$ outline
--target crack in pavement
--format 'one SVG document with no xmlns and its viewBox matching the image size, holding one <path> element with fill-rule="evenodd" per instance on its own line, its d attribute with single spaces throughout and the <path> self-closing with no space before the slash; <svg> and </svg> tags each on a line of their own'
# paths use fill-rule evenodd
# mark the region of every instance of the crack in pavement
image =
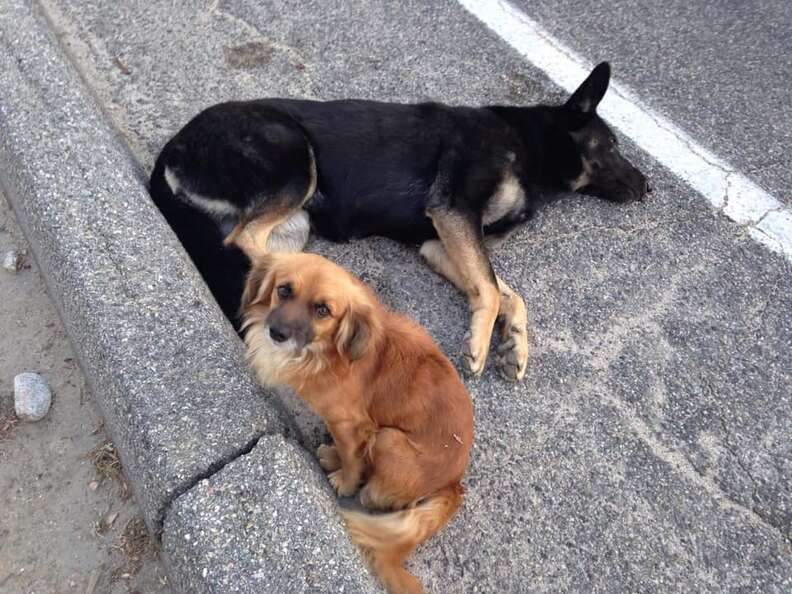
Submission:
<svg viewBox="0 0 792 594">
<path fill-rule="evenodd" d="M 731 445 L 731 433 L 727 427 L 724 419 L 719 418 L 719 422 L 724 435 L 723 446 L 732 456 L 740 469 L 748 478 L 753 486 L 753 490 L 750 499 L 754 504 L 758 498 L 758 485 L 756 480 L 751 473 L 746 467 L 734 446 Z M 755 504 L 750 507 L 757 513 Z"/>
<path fill-rule="evenodd" d="M 250 453 L 258 443 L 262 437 L 270 435 L 282 435 L 282 432 L 276 431 L 262 431 L 249 440 L 248 442 L 226 455 L 213 462 L 203 471 L 189 477 L 171 493 L 159 511 L 156 520 L 156 524 L 158 529 L 155 535 L 158 541 L 161 540 L 163 527 L 173 503 L 203 480 L 207 479 L 221 471 L 226 466 L 235 460 Z"/>
<path fill-rule="evenodd" d="M 208 465 L 205 470 L 186 478 L 169 496 L 158 513 L 157 524 L 159 529 L 155 537 L 161 541 L 161 532 L 173 504 L 182 496 L 191 490 L 202 481 L 210 478 L 222 471 L 228 465 L 252 452 L 262 438 L 272 436 L 281 436 L 285 441 L 293 443 L 309 454 L 309 458 L 315 461 L 314 451 L 300 429 L 294 417 L 274 388 L 268 387 L 269 396 L 266 400 L 275 411 L 284 428 L 283 430 L 262 431 L 258 433 L 246 443 Z"/>
<path fill-rule="evenodd" d="M 786 534 L 782 527 L 760 512 L 755 505 L 758 491 L 757 483 L 728 441 L 724 441 L 724 446 L 734 459 L 736 464 L 754 485 L 754 494 L 751 499 L 752 505 L 743 504 L 713 477 L 708 476 L 696 467 L 687 456 L 672 445 L 667 445 L 630 405 L 615 396 L 609 394 L 603 382 L 589 378 L 579 383 L 579 388 L 598 395 L 602 403 L 615 409 L 631 429 L 647 446 L 656 457 L 702 488 L 716 500 L 722 509 L 736 511 L 745 516 L 754 524 L 762 526 L 780 537 L 788 552 L 792 552 L 792 534 Z M 641 308 L 636 315 L 626 316 L 616 323 L 609 332 L 598 334 L 594 341 L 588 344 L 583 343 L 580 348 L 591 351 L 592 369 L 603 372 L 608 370 L 622 348 L 625 337 L 633 335 L 636 330 L 651 325 L 658 331 L 656 316 L 671 307 L 680 287 L 679 278 L 690 279 L 692 275 L 708 270 L 708 263 L 702 262 L 689 271 L 681 272 L 668 282 L 664 291 L 653 299 L 651 308 Z M 720 418 L 727 440 L 730 434 Z"/>
<path fill-rule="evenodd" d="M 756 222 L 751 225 L 757 227 L 763 222 L 766 217 L 773 213 L 782 212 L 786 210 L 783 206 L 773 207 L 768 209 Z"/>
<path fill-rule="evenodd" d="M 725 511 L 734 511 L 748 518 L 750 522 L 769 531 L 778 536 L 788 553 L 792 553 L 792 535 L 785 534 L 781 527 L 774 524 L 758 513 L 753 506 L 747 506 L 735 498 L 721 487 L 715 480 L 703 473 L 682 453 L 668 447 L 659 439 L 655 435 L 648 425 L 627 405 L 621 400 L 613 396 L 603 394 L 599 397 L 603 403 L 614 408 L 627 423 L 631 429 L 649 448 L 656 457 L 666 463 L 686 478 L 706 491 L 718 504 Z"/>
</svg>

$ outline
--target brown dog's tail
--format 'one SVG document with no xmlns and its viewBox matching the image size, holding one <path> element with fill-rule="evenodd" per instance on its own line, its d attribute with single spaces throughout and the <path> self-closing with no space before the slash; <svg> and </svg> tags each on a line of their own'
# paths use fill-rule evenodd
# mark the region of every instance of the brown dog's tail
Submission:
<svg viewBox="0 0 792 594">
<path fill-rule="evenodd" d="M 420 594 L 424 591 L 417 579 L 402 566 L 404 562 L 416 546 L 428 539 L 442 528 L 459 508 L 463 500 L 464 488 L 457 483 L 439 490 L 414 507 L 405 510 L 378 515 L 350 511 L 342 512 L 350 537 L 363 551 L 378 576 L 390 594 Z"/>
</svg>

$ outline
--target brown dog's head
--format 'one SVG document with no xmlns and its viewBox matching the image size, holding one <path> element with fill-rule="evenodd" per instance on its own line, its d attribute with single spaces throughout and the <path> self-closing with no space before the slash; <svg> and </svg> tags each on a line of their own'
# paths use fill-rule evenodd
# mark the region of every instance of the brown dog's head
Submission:
<svg viewBox="0 0 792 594">
<path fill-rule="evenodd" d="M 243 327 L 251 361 L 264 381 L 273 382 L 284 381 L 284 374 L 289 375 L 293 372 L 310 373 L 309 364 L 316 373 L 331 363 L 335 356 L 349 363 L 358 359 L 371 349 L 380 332 L 378 314 L 381 307 L 367 287 L 341 267 L 318 255 L 303 253 L 277 253 L 257 256 L 253 261 L 242 299 Z"/>
</svg>

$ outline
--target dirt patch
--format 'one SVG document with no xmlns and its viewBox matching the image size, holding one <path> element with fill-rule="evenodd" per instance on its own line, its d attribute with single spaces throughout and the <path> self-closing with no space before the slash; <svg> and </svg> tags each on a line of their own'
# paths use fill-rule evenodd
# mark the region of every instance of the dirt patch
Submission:
<svg viewBox="0 0 792 594">
<path fill-rule="evenodd" d="M 124 553 L 125 563 L 115 568 L 112 574 L 113 580 L 124 579 L 130 579 L 138 574 L 143 564 L 145 557 L 153 553 L 155 549 L 151 540 L 143 519 L 138 516 L 128 521 L 120 538 L 118 547 Z"/>
<path fill-rule="evenodd" d="M 14 273 L 0 269 L 0 500 L 4 509 L 0 517 L 0 593 L 34 593 L 123 594 L 128 593 L 163 594 L 169 592 L 162 567 L 152 547 L 141 547 L 140 511 L 129 496 L 117 452 L 102 430 L 102 425 L 59 319 L 31 258 L 31 266 Z M 24 371 L 37 371 L 45 377 L 54 395 L 49 415 L 36 423 L 17 420 L 14 413 L 13 376 Z M 0 257 L 12 249 L 28 249 L 4 199 L 0 194 Z"/>
<path fill-rule="evenodd" d="M 261 42 L 250 42 L 238 46 L 224 47 L 223 51 L 226 64 L 233 68 L 240 69 L 250 69 L 259 66 L 269 64 L 272 59 L 274 49 L 271 45 Z"/>
<path fill-rule="evenodd" d="M 101 481 L 107 479 L 119 482 L 120 493 L 123 501 L 129 498 L 129 491 L 128 484 L 122 472 L 121 462 L 116 449 L 112 442 L 107 440 L 97 445 L 90 453 L 89 456 L 93 464 L 97 475 Z"/>
<path fill-rule="evenodd" d="M 15 426 L 19 421 L 13 413 L 4 413 L 0 418 L 0 440 L 7 439 L 11 437 L 11 432 Z"/>
</svg>

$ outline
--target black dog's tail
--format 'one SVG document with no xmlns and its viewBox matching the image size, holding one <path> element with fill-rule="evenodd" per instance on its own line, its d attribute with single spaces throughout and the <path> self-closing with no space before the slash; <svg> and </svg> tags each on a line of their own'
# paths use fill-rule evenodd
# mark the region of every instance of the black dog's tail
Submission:
<svg viewBox="0 0 792 594">
<path fill-rule="evenodd" d="M 233 246 L 225 246 L 220 228 L 208 215 L 187 204 L 174 194 L 165 177 L 165 168 L 172 149 L 169 142 L 158 157 L 150 178 L 149 191 L 153 201 L 177 236 L 207 284 L 226 317 L 238 330 L 240 301 L 246 275 L 249 268 L 249 260 L 240 250 Z"/>
</svg>

